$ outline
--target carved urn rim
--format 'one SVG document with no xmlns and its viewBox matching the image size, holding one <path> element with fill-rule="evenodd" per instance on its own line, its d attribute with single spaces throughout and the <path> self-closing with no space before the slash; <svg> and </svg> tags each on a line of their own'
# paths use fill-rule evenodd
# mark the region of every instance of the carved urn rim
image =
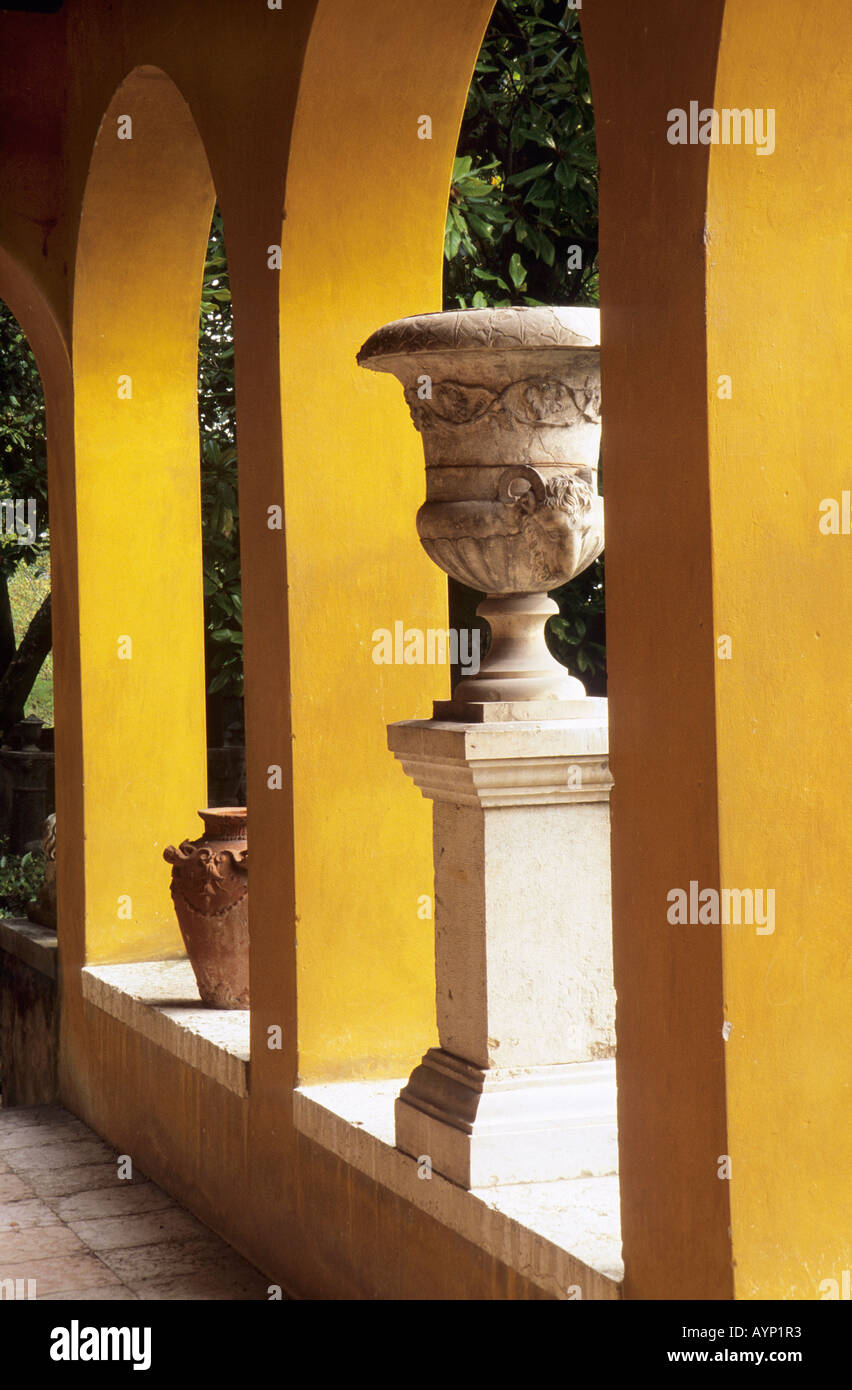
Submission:
<svg viewBox="0 0 852 1390">
<path fill-rule="evenodd" d="M 243 840 L 247 838 L 247 807 L 206 807 L 197 811 L 205 826 L 204 838 L 217 841 Z"/>
<path fill-rule="evenodd" d="M 595 350 L 600 348 L 600 310 L 596 307 L 531 306 L 445 311 L 402 318 L 383 325 L 368 338 L 357 354 L 357 365 L 378 371 L 390 370 L 390 361 L 423 353 L 468 352 L 472 353 L 507 352 L 571 348 Z"/>
</svg>

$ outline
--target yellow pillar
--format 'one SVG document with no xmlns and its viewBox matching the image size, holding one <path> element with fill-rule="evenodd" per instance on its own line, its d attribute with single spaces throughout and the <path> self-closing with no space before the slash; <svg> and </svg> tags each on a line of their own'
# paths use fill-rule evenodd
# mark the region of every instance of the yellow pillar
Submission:
<svg viewBox="0 0 852 1390">
<path fill-rule="evenodd" d="M 187 105 L 161 70 L 141 67 L 119 89 L 101 124 L 90 167 L 81 217 L 74 296 L 76 483 L 84 796 L 87 948 L 89 961 L 122 961 L 183 953 L 161 852 L 166 844 L 200 832 L 196 809 L 206 803 L 204 675 L 197 388 L 197 341 L 201 279 L 214 195 L 206 158 Z"/>
<path fill-rule="evenodd" d="M 738 1298 L 816 1299 L 831 1294 L 849 1266 L 852 1156 L 852 996 L 849 867 L 852 862 L 852 820 L 849 809 L 852 666 L 852 540 L 842 531 L 843 492 L 852 489 L 848 443 L 852 336 L 848 112 L 852 103 L 852 12 L 844 0 L 816 0 L 806 12 L 767 0 L 727 0 L 714 105 L 774 113 L 774 153 L 757 154 L 754 146 L 712 148 L 707 211 L 708 396 L 710 400 L 710 486 L 714 544 L 714 635 L 731 637 L 730 658 L 716 662 L 716 721 L 721 881 L 725 885 L 774 891 L 774 920 L 761 928 L 723 927 L 725 1013 L 731 1024 L 726 1060 L 735 1292 Z M 723 373 L 731 379 L 730 400 L 718 390 Z M 832 501 L 839 530 L 831 528 Z"/>
</svg>

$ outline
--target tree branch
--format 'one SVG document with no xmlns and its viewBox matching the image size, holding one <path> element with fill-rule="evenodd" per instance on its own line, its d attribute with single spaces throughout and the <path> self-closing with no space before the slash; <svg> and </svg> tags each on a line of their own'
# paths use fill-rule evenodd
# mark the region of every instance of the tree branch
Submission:
<svg viewBox="0 0 852 1390">
<path fill-rule="evenodd" d="M 11 726 L 22 718 L 25 704 L 52 644 L 51 597 L 49 592 L 32 619 L 16 653 L 0 679 L 0 728 L 5 734 Z"/>
</svg>

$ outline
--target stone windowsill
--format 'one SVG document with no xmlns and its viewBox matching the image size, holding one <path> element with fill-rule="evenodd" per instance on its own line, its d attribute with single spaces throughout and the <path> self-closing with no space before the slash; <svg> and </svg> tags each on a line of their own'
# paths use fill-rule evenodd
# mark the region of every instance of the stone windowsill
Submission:
<svg viewBox="0 0 852 1390">
<path fill-rule="evenodd" d="M 33 969 L 55 980 L 57 973 L 57 933 L 23 918 L 0 919 L 0 950 L 8 953 Z"/>
<path fill-rule="evenodd" d="M 241 1096 L 247 1096 L 250 1047 L 250 1012 L 246 1010 L 220 1010 L 207 1007 L 201 1003 L 194 974 L 187 958 L 117 965 L 87 966 L 82 971 L 83 996 L 86 1000 L 215 1081 Z"/>
<path fill-rule="evenodd" d="M 484 1250 L 557 1299 L 618 1300 L 623 1277 L 618 1176 L 585 1177 L 562 1181 L 514 1184 L 468 1191 L 433 1173 L 431 1179 L 419 1178 L 416 1160 L 396 1149 L 394 1141 L 394 1101 L 406 1080 L 351 1082 L 298 1088 L 294 1095 L 294 1123 L 300 1132 Z"/>
</svg>

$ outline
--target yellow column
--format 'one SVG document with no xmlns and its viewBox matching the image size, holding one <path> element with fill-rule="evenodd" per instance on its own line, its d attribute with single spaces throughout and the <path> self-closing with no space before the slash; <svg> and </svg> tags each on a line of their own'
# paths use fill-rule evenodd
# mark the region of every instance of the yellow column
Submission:
<svg viewBox="0 0 852 1390">
<path fill-rule="evenodd" d="M 852 105 L 852 12 L 844 0 L 816 0 L 804 25 L 800 9 L 766 0 L 728 0 L 714 105 L 773 113 L 775 150 L 717 145 L 711 152 L 707 221 L 708 380 L 714 563 L 714 637 L 730 636 L 730 658 L 717 661 L 716 711 L 722 884 L 774 892 L 774 917 L 761 926 L 723 928 L 728 1117 L 736 1297 L 816 1299 L 832 1295 L 850 1264 L 849 1176 L 852 1171 L 852 995 L 849 869 L 852 858 L 852 821 L 849 810 L 852 666 L 852 540 L 843 527 L 843 493 L 852 489 L 849 455 L 849 382 L 852 371 L 852 285 L 849 258 L 849 139 L 843 115 Z M 730 400 L 718 390 L 722 374 L 730 376 Z"/>
<path fill-rule="evenodd" d="M 161 857 L 165 844 L 200 832 L 195 811 L 206 799 L 197 381 L 197 347 L 200 285 L 214 194 L 206 159 L 187 106 L 171 82 L 158 69 L 142 68 L 120 88 L 101 125 L 89 172 L 81 223 L 74 298 L 76 485 L 83 739 L 87 954 L 93 962 L 144 959 L 183 951 L 169 895 L 169 872 Z"/>
</svg>

